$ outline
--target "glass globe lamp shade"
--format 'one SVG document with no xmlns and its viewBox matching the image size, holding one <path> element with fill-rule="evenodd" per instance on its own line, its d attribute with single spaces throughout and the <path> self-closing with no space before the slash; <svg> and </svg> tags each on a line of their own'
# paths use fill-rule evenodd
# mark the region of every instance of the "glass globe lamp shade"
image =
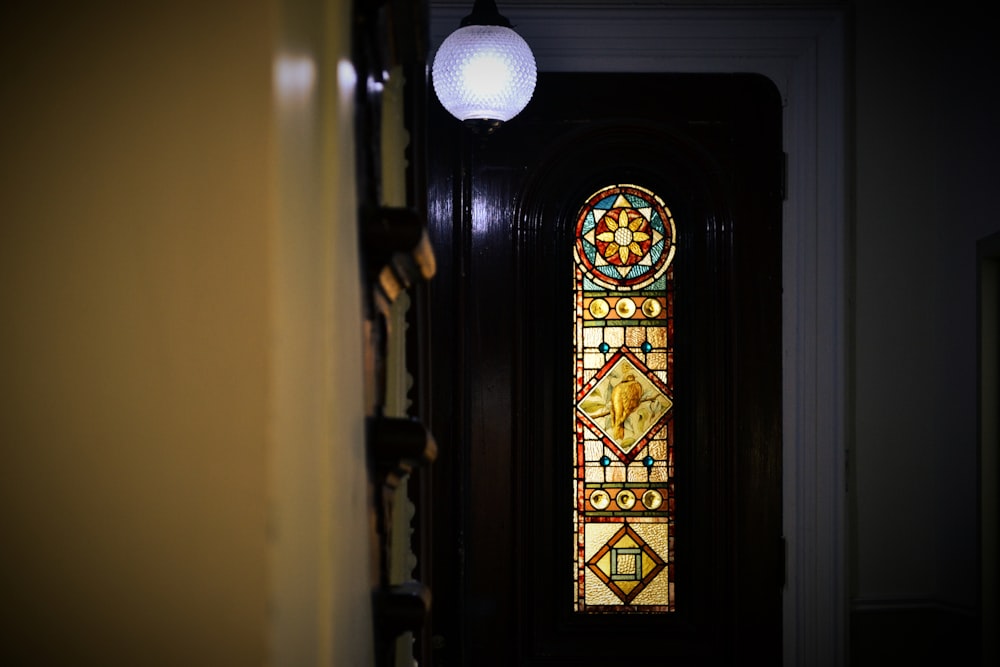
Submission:
<svg viewBox="0 0 1000 667">
<path fill-rule="evenodd" d="M 534 56 L 528 44 L 512 28 L 500 25 L 465 25 L 449 35 L 442 43 L 435 56 L 432 68 L 433 87 L 438 98 L 447 111 L 460 120 L 470 123 L 484 122 L 493 129 L 520 113 L 531 99 L 536 83 L 537 71 Z"/>
</svg>

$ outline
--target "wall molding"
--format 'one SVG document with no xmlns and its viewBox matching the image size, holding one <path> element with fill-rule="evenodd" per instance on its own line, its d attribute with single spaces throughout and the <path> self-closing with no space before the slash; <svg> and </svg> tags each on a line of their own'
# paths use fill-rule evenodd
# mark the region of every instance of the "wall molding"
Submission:
<svg viewBox="0 0 1000 667">
<path fill-rule="evenodd" d="M 731 72 L 759 73 L 773 80 L 784 100 L 784 143 L 788 158 L 788 194 L 784 210 L 783 255 L 783 525 L 788 547 L 783 629 L 785 665 L 841 666 L 847 664 L 846 475 L 847 260 L 845 18 L 841 10 L 763 7 L 718 7 L 697 9 L 642 5 L 605 8 L 583 3 L 534 3 L 505 6 L 501 9 L 532 47 L 540 71 Z M 430 53 L 470 10 L 467 6 L 431 2 Z"/>
<path fill-rule="evenodd" d="M 975 608 L 957 605 L 930 598 L 856 598 L 850 601 L 851 613 L 909 612 L 909 611 L 932 612 L 977 618 L 978 613 Z"/>
</svg>

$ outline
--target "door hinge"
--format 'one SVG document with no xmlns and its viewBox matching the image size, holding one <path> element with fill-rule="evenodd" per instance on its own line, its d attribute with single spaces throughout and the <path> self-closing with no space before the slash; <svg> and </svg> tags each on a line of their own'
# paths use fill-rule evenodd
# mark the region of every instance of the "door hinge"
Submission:
<svg viewBox="0 0 1000 667">
<path fill-rule="evenodd" d="M 784 536 L 779 537 L 779 552 L 778 556 L 779 564 L 779 576 L 780 588 L 783 589 L 787 587 L 787 542 Z"/>
<path fill-rule="evenodd" d="M 782 201 L 786 201 L 788 196 L 788 156 L 787 152 L 782 152 L 780 158 L 780 168 L 779 181 L 780 197 Z"/>
</svg>

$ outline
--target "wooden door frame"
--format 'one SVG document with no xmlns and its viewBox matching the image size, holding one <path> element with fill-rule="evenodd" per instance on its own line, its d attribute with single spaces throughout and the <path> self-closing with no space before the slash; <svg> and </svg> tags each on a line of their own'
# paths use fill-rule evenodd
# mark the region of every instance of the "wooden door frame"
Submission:
<svg viewBox="0 0 1000 667">
<path fill-rule="evenodd" d="M 998 462 L 997 439 L 1000 432 L 1000 419 L 994 412 L 1000 394 L 1000 364 L 996 344 L 1000 337 L 1000 314 L 997 309 L 1000 298 L 1000 232 L 977 241 L 978 304 L 977 309 L 978 352 L 979 468 L 980 558 L 980 615 L 982 665 L 993 664 L 1000 653 L 1000 645 L 994 631 L 998 618 L 998 584 L 997 567 L 1000 539 L 998 539 L 997 520 L 1000 504 L 998 500 Z"/>
<path fill-rule="evenodd" d="M 784 665 L 846 665 L 847 613 L 846 523 L 848 219 L 847 212 L 845 13 L 836 9 L 725 7 L 693 9 L 664 6 L 601 7 L 590 4 L 508 3 L 501 9 L 531 46 L 540 71 L 743 72 L 762 74 L 774 81 L 785 101 L 784 142 L 788 162 L 783 240 L 783 527 L 787 544 L 786 585 L 783 600 Z M 430 53 L 469 11 L 469 6 L 431 1 Z"/>
</svg>

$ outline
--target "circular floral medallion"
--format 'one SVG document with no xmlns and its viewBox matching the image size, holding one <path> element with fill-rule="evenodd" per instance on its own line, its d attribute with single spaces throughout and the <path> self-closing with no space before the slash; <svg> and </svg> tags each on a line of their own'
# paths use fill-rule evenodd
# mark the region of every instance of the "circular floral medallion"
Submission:
<svg viewBox="0 0 1000 667">
<path fill-rule="evenodd" d="M 642 186 L 617 184 L 600 189 L 586 200 L 577 217 L 575 253 L 577 260 L 591 279 L 601 285 L 617 289 L 638 289 L 651 283 L 663 274 L 674 256 L 676 231 L 673 219 L 662 199 Z"/>
</svg>

